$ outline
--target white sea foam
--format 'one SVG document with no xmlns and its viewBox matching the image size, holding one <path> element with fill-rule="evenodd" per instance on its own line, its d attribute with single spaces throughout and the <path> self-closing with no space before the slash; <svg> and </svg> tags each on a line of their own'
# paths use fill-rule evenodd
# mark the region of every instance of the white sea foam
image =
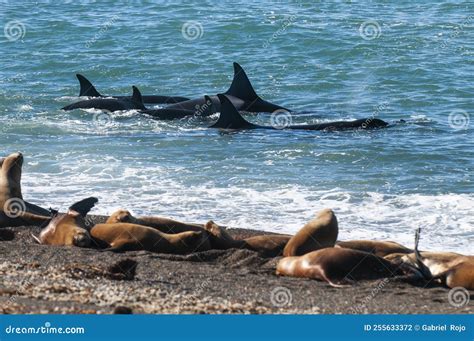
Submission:
<svg viewBox="0 0 474 341">
<path fill-rule="evenodd" d="M 294 233 L 309 220 L 322 208 L 329 207 L 334 209 L 339 221 L 341 240 L 358 239 L 374 239 L 393 240 L 409 246 L 413 246 L 414 230 L 419 227 L 424 228 L 421 244 L 422 249 L 455 251 L 473 254 L 472 246 L 474 227 L 474 194 L 451 194 L 429 195 L 415 194 L 395 195 L 372 192 L 359 193 L 349 192 L 336 188 L 330 191 L 314 191 L 300 186 L 276 185 L 272 188 L 259 189 L 232 182 L 226 187 L 219 187 L 209 183 L 189 185 L 167 175 L 167 170 L 161 167 L 122 167 L 117 164 L 118 159 L 97 161 L 89 160 L 67 164 L 43 174 L 25 173 L 25 197 L 36 203 L 64 209 L 74 201 L 95 194 L 101 201 L 94 210 L 93 214 L 109 214 L 119 208 L 127 208 L 139 215 L 163 215 L 194 222 L 204 222 L 211 219 L 229 226 L 285 233 Z M 111 165 L 106 167 L 101 162 Z"/>
</svg>

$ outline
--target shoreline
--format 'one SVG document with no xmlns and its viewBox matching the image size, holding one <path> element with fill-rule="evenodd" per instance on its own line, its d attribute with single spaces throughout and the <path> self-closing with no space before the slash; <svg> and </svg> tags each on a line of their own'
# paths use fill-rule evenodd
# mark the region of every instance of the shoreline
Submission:
<svg viewBox="0 0 474 341">
<path fill-rule="evenodd" d="M 253 251 L 236 249 L 208 251 L 184 255 L 159 254 L 143 251 L 133 251 L 122 253 L 103 252 L 93 249 L 74 247 L 57 247 L 34 244 L 30 234 L 39 232 L 39 227 L 18 227 L 3 229 L 14 231 L 14 240 L 0 241 L 0 274 L 3 280 L 0 285 L 0 312 L 7 314 L 21 314 L 25 313 L 110 314 L 118 307 L 130 308 L 134 313 L 149 314 L 200 314 L 205 313 L 250 314 L 463 314 L 474 313 L 472 301 L 463 307 L 453 307 L 448 300 L 449 289 L 435 285 L 425 288 L 412 285 L 395 278 L 372 281 L 361 281 L 352 286 L 336 288 L 315 280 L 276 276 L 275 267 L 278 258 L 265 258 Z M 229 228 L 229 232 L 237 239 L 258 235 L 261 231 Z M 136 261 L 136 272 L 116 271 L 118 261 Z M 94 224 L 101 221 L 106 217 L 92 216 L 88 219 Z"/>
</svg>

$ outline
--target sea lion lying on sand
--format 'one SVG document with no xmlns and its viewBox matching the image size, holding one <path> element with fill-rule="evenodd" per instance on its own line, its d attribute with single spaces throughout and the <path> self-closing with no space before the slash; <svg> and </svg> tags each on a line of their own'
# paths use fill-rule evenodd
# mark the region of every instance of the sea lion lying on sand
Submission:
<svg viewBox="0 0 474 341">
<path fill-rule="evenodd" d="M 363 280 L 372 280 L 416 273 L 411 267 L 401 267 L 385 259 L 370 253 L 351 249 L 330 247 L 308 253 L 302 256 L 284 257 L 277 263 L 276 274 L 297 277 L 311 278 L 327 282 L 332 286 L 338 287 L 350 284 L 354 281 Z"/>
<path fill-rule="evenodd" d="M 96 198 L 90 197 L 76 203 L 70 207 L 67 213 L 63 214 L 53 211 L 49 221 L 48 221 L 38 237 L 32 235 L 35 240 L 40 244 L 60 246 L 59 245 L 86 247 L 91 244 L 91 237 L 86 228 L 85 219 L 86 215 L 99 200 Z"/>
<path fill-rule="evenodd" d="M 27 202 L 23 200 L 21 185 L 22 167 L 24 159 L 22 154 L 18 152 L 10 155 L 4 158 L 0 158 L 0 227 L 10 227 L 26 225 L 41 225 L 50 219 L 50 215 L 48 211 L 42 208 Z"/>
<path fill-rule="evenodd" d="M 106 223 L 128 223 L 146 226 L 151 227 L 160 231 L 161 232 L 170 234 L 191 231 L 203 231 L 203 225 L 197 224 L 189 224 L 177 221 L 172 219 L 161 217 L 150 216 L 140 217 L 135 217 L 127 210 L 122 209 L 115 212 L 107 219 Z"/>
<path fill-rule="evenodd" d="M 463 287 L 469 290 L 474 290 L 474 256 L 469 256 L 451 252 L 419 252 L 418 247 L 421 229 L 417 229 L 415 240 L 415 249 L 413 253 L 407 254 L 394 254 L 388 255 L 385 259 L 398 263 L 412 265 L 419 269 L 426 280 L 433 280 L 438 281 L 450 288 L 459 287 Z"/>
<path fill-rule="evenodd" d="M 221 249 L 237 248 L 240 249 L 247 249 L 259 252 L 266 256 L 273 257 L 281 255 L 285 246 L 292 236 L 288 235 L 263 235 L 251 237 L 241 240 L 234 239 L 223 227 L 219 226 L 212 221 L 210 221 L 205 225 L 205 229 L 210 233 L 209 237 L 210 237 L 211 244 L 214 248 Z"/>
<path fill-rule="evenodd" d="M 374 254 L 380 257 L 384 257 L 390 254 L 398 253 L 405 254 L 413 252 L 413 250 L 406 247 L 398 243 L 391 241 L 360 240 L 354 240 L 350 241 L 338 241 L 335 246 L 337 248 L 344 248 L 362 251 Z"/>
<path fill-rule="evenodd" d="M 291 238 L 285 247 L 283 253 L 284 257 L 295 256 L 300 256 L 313 251 L 328 247 L 334 247 L 338 234 L 338 224 L 337 219 L 334 213 L 331 209 L 324 209 L 317 214 L 315 218 L 302 227 L 303 228 Z"/>
<path fill-rule="evenodd" d="M 146 226 L 128 223 L 106 223 L 104 224 L 98 224 L 93 227 L 90 232 L 93 238 L 108 245 L 110 251 L 120 251 L 143 250 L 160 253 L 186 254 L 199 251 L 210 250 L 210 245 L 207 236 L 203 231 L 190 231 L 173 234 L 169 234 L 161 232 L 156 229 Z"/>
</svg>

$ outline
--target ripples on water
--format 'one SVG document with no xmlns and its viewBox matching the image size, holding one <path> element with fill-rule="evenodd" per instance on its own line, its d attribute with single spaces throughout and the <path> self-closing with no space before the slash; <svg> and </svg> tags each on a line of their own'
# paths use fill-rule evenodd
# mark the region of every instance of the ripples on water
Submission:
<svg viewBox="0 0 474 341">
<path fill-rule="evenodd" d="M 101 202 L 93 212 L 107 214 L 122 206 L 140 214 L 155 213 L 193 221 L 213 220 L 234 226 L 293 233 L 322 207 L 333 207 L 339 217 L 341 238 L 388 238 L 412 245 L 414 227 L 426 227 L 422 247 L 472 252 L 474 151 L 472 123 L 462 119 L 472 119 L 474 86 L 472 82 L 473 32 L 473 4 L 398 4 L 370 5 L 356 4 L 209 3 L 196 5 L 140 4 L 85 3 L 24 5 L 11 2 L 2 5 L 2 24 L 17 20 L 25 26 L 24 38 L 14 41 L 0 39 L 2 66 L 0 73 L 0 115 L 2 155 L 18 150 L 25 152 L 24 192 L 33 202 L 64 208 L 75 200 L 96 194 Z M 296 110 L 292 123 L 309 123 L 366 117 L 375 114 L 388 122 L 407 121 L 384 130 L 365 132 L 312 132 L 254 131 L 223 133 L 205 128 L 213 121 L 189 119 L 172 122 L 158 122 L 133 112 L 114 113 L 111 120 L 93 120 L 99 113 L 93 110 L 63 113 L 59 108 L 77 99 L 78 87 L 74 74 L 80 72 L 89 77 L 101 92 L 108 94 L 130 94 L 132 85 L 138 85 L 143 93 L 169 94 L 193 97 L 225 91 L 232 80 L 232 61 L 237 61 L 245 68 L 257 92 L 266 99 Z M 196 40 L 183 39 L 182 26 L 192 21 L 203 27 Z M 364 24 L 375 30 L 375 39 L 362 39 L 360 27 Z M 249 115 L 248 120 L 269 125 L 269 114 Z"/>
</svg>

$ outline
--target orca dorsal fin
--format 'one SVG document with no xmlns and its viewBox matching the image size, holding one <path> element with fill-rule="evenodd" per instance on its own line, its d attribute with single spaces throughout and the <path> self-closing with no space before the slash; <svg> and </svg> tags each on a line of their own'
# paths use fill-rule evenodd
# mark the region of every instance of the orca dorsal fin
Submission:
<svg viewBox="0 0 474 341">
<path fill-rule="evenodd" d="M 103 97 L 96 89 L 92 84 L 87 78 L 80 74 L 76 74 L 76 76 L 80 84 L 80 92 L 79 96 L 98 97 Z"/>
<path fill-rule="evenodd" d="M 98 201 L 98 199 L 94 197 L 90 197 L 77 202 L 70 207 L 69 208 L 69 212 L 76 212 L 83 217 L 85 217 Z"/>
<path fill-rule="evenodd" d="M 218 94 L 221 105 L 219 118 L 217 122 L 211 126 L 211 128 L 232 129 L 240 129 L 247 128 L 255 126 L 243 118 L 229 99 L 223 94 Z"/>
<path fill-rule="evenodd" d="M 132 86 L 133 92 L 131 99 L 132 101 L 133 102 L 138 105 L 141 106 L 141 109 L 146 109 L 146 107 L 144 105 L 141 93 L 137 87 L 136 86 Z"/>
<path fill-rule="evenodd" d="M 258 97 L 245 72 L 243 69 L 238 63 L 234 62 L 233 64 L 234 68 L 234 77 L 230 87 L 225 94 L 237 97 L 243 99 L 251 101 L 255 101 Z"/>
</svg>

